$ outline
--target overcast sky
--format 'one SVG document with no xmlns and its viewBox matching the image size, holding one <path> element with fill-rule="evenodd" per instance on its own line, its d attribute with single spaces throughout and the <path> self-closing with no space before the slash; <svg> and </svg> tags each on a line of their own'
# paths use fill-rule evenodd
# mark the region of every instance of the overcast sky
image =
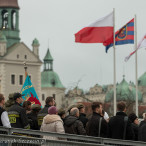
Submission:
<svg viewBox="0 0 146 146">
<path fill-rule="evenodd" d="M 113 84 L 113 48 L 110 48 L 109 52 L 105 54 L 105 47 L 101 44 L 85 44 L 75 43 L 74 34 L 82 28 L 87 25 L 101 17 L 111 12 L 115 7 L 115 16 L 116 30 L 124 25 L 133 18 L 136 13 L 137 17 L 137 40 L 139 41 L 146 32 L 146 0 L 80 0 L 18 0 L 20 8 L 20 36 L 22 41 L 32 50 L 32 41 L 35 37 L 39 40 L 40 46 L 39 54 L 42 61 L 46 53 L 48 46 L 54 59 L 54 71 L 57 72 L 63 84 L 66 88 L 70 88 L 71 86 L 75 86 L 80 79 L 79 87 L 87 91 L 91 87 L 92 87 L 97 83 L 101 85 L 109 84 Z M 133 51 L 134 45 L 123 45 L 121 46 L 116 46 L 116 60 L 117 82 L 121 82 L 123 74 L 125 74 L 127 82 L 131 81 L 135 82 L 135 54 L 126 64 L 123 59 Z M 146 50 L 143 48 L 138 51 L 138 76 L 141 76 L 146 70 Z"/>
</svg>

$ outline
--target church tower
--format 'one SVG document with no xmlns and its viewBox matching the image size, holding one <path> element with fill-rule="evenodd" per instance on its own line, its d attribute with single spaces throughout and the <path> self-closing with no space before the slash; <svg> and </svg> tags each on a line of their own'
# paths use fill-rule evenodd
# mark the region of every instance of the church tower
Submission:
<svg viewBox="0 0 146 146">
<path fill-rule="evenodd" d="M 5 34 L 7 41 L 7 47 L 9 47 L 15 43 L 18 43 L 20 41 L 19 32 L 19 8 L 17 0 L 0 0 L 0 20 L 3 20 L 1 21 L 0 22 L 0 29 L 3 33 L 4 36 Z"/>
<path fill-rule="evenodd" d="M 53 96 L 55 99 L 57 106 L 57 108 L 61 108 L 63 101 L 65 92 L 65 88 L 62 83 L 57 73 L 55 71 L 54 73 L 53 66 L 53 59 L 51 54 L 49 48 L 48 49 L 44 59 L 44 69 L 41 73 L 41 83 L 42 97 L 41 102 L 43 106 L 45 104 L 45 100 L 47 97 L 48 96 Z"/>
</svg>

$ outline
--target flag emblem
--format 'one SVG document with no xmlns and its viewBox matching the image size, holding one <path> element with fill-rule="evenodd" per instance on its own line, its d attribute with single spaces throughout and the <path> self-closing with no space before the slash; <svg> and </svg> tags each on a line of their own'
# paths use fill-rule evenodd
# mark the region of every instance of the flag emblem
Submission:
<svg viewBox="0 0 146 146">
<path fill-rule="evenodd" d="M 119 45 L 130 44 L 134 44 L 134 18 L 131 20 L 119 30 L 115 33 L 115 45 Z M 113 46 L 113 39 L 112 37 L 108 40 L 106 40 L 103 44 L 105 47 L 106 45 L 106 52 L 107 52 L 109 48 Z"/>
<path fill-rule="evenodd" d="M 122 40 L 126 38 L 127 34 L 127 26 L 124 26 L 122 30 L 117 34 L 117 38 L 120 40 Z"/>
</svg>

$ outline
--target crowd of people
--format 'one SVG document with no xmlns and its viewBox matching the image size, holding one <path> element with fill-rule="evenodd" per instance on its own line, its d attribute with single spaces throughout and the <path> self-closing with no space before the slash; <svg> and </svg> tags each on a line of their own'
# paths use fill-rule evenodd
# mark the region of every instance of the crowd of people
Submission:
<svg viewBox="0 0 146 146">
<path fill-rule="evenodd" d="M 129 115 L 126 114 L 126 104 L 122 101 L 117 103 L 117 112 L 115 116 L 109 118 L 108 114 L 103 110 L 102 103 L 98 102 L 92 102 L 92 115 L 88 118 L 86 117 L 85 110 L 85 105 L 81 104 L 74 105 L 68 108 L 68 115 L 64 109 L 57 109 L 55 105 L 55 99 L 52 97 L 47 97 L 45 103 L 46 105 L 42 109 L 40 105 L 31 105 L 30 101 L 23 101 L 22 95 L 19 93 L 14 93 L 14 99 L 15 103 L 10 107 L 8 111 L 4 110 L 5 100 L 3 94 L 0 94 L 0 126 L 11 128 L 11 127 L 38 130 L 46 132 L 69 133 L 69 134 L 84 135 L 99 137 L 118 139 L 141 141 L 146 141 L 146 113 L 143 114 L 144 120 L 139 123 L 138 117 L 133 112 Z M 54 140 L 59 138 L 48 136 L 44 136 L 45 139 L 49 139 Z"/>
</svg>

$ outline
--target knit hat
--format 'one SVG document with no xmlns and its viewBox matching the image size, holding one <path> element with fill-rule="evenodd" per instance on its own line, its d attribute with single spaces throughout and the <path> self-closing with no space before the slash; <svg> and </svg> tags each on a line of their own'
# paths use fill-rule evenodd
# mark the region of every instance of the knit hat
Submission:
<svg viewBox="0 0 146 146">
<path fill-rule="evenodd" d="M 137 120 L 137 117 L 135 113 L 131 113 L 129 116 L 129 119 L 131 120 L 132 124 L 136 118 Z"/>
<path fill-rule="evenodd" d="M 52 106 L 48 108 L 48 114 L 53 115 L 51 114 L 56 114 L 58 112 L 55 106 Z"/>
</svg>

